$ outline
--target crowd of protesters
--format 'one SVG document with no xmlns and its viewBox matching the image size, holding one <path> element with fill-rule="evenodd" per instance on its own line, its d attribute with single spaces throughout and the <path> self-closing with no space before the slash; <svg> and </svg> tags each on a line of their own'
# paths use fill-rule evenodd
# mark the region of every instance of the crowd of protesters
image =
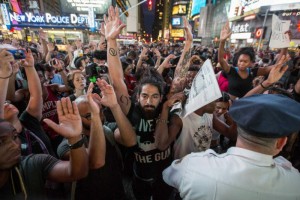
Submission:
<svg viewBox="0 0 300 200">
<path fill-rule="evenodd" d="M 299 187 L 300 183 L 300 140 L 298 134 L 300 130 L 300 49 L 291 51 L 286 48 L 275 50 L 264 50 L 256 51 L 253 47 L 236 48 L 229 46 L 225 48 L 227 40 L 231 34 L 229 23 L 225 24 L 220 34 L 219 48 L 194 45 L 190 24 L 184 19 L 185 33 L 185 40 L 183 44 L 179 43 L 171 44 L 163 42 L 124 45 L 116 41 L 125 25 L 120 22 L 118 9 L 110 7 L 99 32 L 101 37 L 99 43 L 91 42 L 85 44 L 79 39 L 73 44 L 67 45 L 67 52 L 60 51 L 54 43 L 48 41 L 47 33 L 40 31 L 38 42 L 27 42 L 15 39 L 2 41 L 0 55 L 0 199 L 151 199 L 155 200 L 192 199 L 300 199 Z M 181 103 L 183 108 L 189 94 L 193 81 L 207 59 L 211 60 L 222 95 L 219 99 L 197 109 L 186 117 L 182 117 L 182 110 L 172 109 L 175 104 Z M 11 53 L 9 49 L 24 49 L 24 58 L 20 59 Z"/>
</svg>

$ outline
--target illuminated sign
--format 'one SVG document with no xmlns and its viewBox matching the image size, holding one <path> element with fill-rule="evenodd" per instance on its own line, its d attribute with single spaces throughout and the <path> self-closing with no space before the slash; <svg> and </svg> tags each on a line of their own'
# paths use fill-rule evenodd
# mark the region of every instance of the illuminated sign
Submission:
<svg viewBox="0 0 300 200">
<path fill-rule="evenodd" d="M 84 14 L 88 12 L 89 10 L 89 8 L 93 8 L 95 14 L 103 14 L 107 13 L 107 11 L 112 2 L 111 0 L 62 0 L 64 1 L 60 1 L 61 8 L 64 12 L 65 13 L 77 13 Z M 117 4 L 119 5 L 118 1 Z"/>
<path fill-rule="evenodd" d="M 184 29 L 172 29 L 171 32 L 171 36 L 174 37 L 184 37 Z"/>
<path fill-rule="evenodd" d="M 295 16 L 300 16 L 300 11 L 293 11 L 289 12 L 284 12 L 280 15 L 282 15 L 282 17 Z"/>
<path fill-rule="evenodd" d="M 232 30 L 233 33 L 241 33 L 250 32 L 249 28 L 249 24 L 247 23 L 243 23 L 245 24 L 237 24 L 233 25 Z"/>
<path fill-rule="evenodd" d="M 231 4 L 230 8 L 229 17 L 230 18 L 236 17 L 236 7 L 240 7 L 240 8 L 244 7 L 244 12 L 247 12 L 255 10 L 260 8 L 264 6 L 286 5 L 290 5 L 299 3 L 299 0 L 242 0 L 244 1 L 238 0 L 231 0 Z"/>
<path fill-rule="evenodd" d="M 186 5 L 175 5 L 174 7 L 173 5 L 172 11 L 172 15 L 186 15 L 187 12 Z"/>
<path fill-rule="evenodd" d="M 172 26 L 182 26 L 182 21 L 181 17 L 173 17 L 172 20 Z"/>
<path fill-rule="evenodd" d="M 7 4 L 1 4 L 1 9 L 2 15 L 4 22 L 5 25 L 9 26 L 10 24 L 9 16 L 8 11 L 6 5 Z"/>
<path fill-rule="evenodd" d="M 264 34 L 265 36 L 264 32 L 264 28 L 256 28 L 255 34 L 254 35 L 256 39 L 260 39 L 261 36 L 263 40 L 264 38 Z"/>
<path fill-rule="evenodd" d="M 206 0 L 193 0 L 192 5 L 191 15 L 192 17 L 196 15 L 199 15 L 200 14 L 200 10 L 201 8 L 206 6 Z"/>
<path fill-rule="evenodd" d="M 78 16 L 74 14 L 70 14 L 70 16 L 53 16 L 49 13 L 45 13 L 45 15 L 35 15 L 31 13 L 27 13 L 23 14 L 20 15 L 16 13 L 9 13 L 9 17 L 11 22 L 26 23 L 31 23 L 50 24 L 89 24 L 89 18 L 86 16 Z"/>
</svg>

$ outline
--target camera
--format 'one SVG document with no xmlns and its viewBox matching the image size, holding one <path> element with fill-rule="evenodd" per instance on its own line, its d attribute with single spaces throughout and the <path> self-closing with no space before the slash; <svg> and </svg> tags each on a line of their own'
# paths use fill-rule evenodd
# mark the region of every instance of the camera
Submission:
<svg viewBox="0 0 300 200">
<path fill-rule="evenodd" d="M 89 64 L 86 68 L 86 71 L 87 77 L 90 82 L 94 82 L 98 79 L 96 78 L 100 78 L 102 74 L 106 74 L 108 73 L 108 69 L 107 66 L 103 65 L 98 66 L 96 63 L 91 63 L 93 64 Z"/>
<path fill-rule="evenodd" d="M 13 54 L 14 58 L 14 59 L 18 60 L 16 59 L 25 59 L 26 57 L 25 51 L 21 49 L 18 49 L 14 50 L 8 50 L 9 52 Z"/>
</svg>

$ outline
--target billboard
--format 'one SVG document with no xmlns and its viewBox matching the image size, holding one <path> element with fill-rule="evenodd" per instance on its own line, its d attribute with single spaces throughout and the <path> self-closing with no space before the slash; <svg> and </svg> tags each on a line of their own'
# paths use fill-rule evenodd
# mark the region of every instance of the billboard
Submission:
<svg viewBox="0 0 300 200">
<path fill-rule="evenodd" d="M 172 9 L 172 15 L 186 15 L 187 11 L 186 5 L 184 4 L 180 4 L 182 5 L 174 5 Z"/>
<path fill-rule="evenodd" d="M 107 13 L 107 11 L 112 2 L 111 0 L 100 1 L 96 0 L 86 0 L 82 1 L 78 0 L 63 0 L 65 1 L 60 1 L 61 3 L 61 8 L 63 12 L 63 13 L 67 14 L 71 13 L 86 14 L 88 13 L 90 8 L 92 8 L 93 9 L 95 14 L 103 14 Z"/>
<path fill-rule="evenodd" d="M 192 17 L 196 15 L 199 15 L 200 14 L 200 10 L 201 8 L 206 6 L 206 0 L 193 0 L 192 5 L 191 15 Z"/>
<path fill-rule="evenodd" d="M 244 12 L 247 12 L 258 9 L 261 7 L 266 6 L 273 6 L 286 4 L 290 4 L 290 6 L 295 3 L 299 3 L 299 0 L 259 0 L 231 0 L 231 3 L 229 15 L 228 17 L 231 18 L 236 17 L 236 9 L 241 10 L 242 7 L 244 7 Z"/>
<path fill-rule="evenodd" d="M 171 36 L 174 37 L 184 37 L 184 29 L 172 29 L 171 32 Z"/>
<path fill-rule="evenodd" d="M 180 17 L 173 17 L 172 20 L 172 26 L 182 26 L 182 18 Z"/>
</svg>

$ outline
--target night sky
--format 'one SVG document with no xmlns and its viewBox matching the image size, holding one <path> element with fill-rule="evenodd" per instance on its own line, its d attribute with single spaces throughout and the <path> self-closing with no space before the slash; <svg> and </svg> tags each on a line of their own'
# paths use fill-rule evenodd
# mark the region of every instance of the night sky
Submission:
<svg viewBox="0 0 300 200">
<path fill-rule="evenodd" d="M 148 10 L 148 1 L 142 4 L 141 7 L 142 5 L 142 9 L 144 16 L 145 30 L 147 34 L 152 34 L 152 29 L 153 29 L 152 27 L 154 22 L 155 12 L 156 0 L 152 0 L 152 6 L 153 6 L 151 11 Z"/>
</svg>

